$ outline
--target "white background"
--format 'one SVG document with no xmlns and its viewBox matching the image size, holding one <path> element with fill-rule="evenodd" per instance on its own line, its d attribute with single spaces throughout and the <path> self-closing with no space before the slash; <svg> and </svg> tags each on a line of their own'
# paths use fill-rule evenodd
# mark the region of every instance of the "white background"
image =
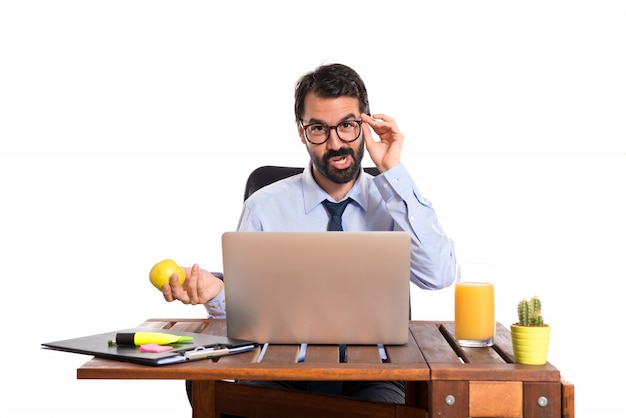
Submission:
<svg viewBox="0 0 626 418">
<path fill-rule="evenodd" d="M 161 258 L 173 258 L 184 266 L 196 262 L 209 269 L 221 269 L 220 233 L 236 228 L 246 176 L 254 167 L 265 164 L 302 165 L 309 159 L 293 124 L 293 86 L 298 77 L 321 63 L 340 62 L 354 67 L 366 81 L 373 111 L 393 115 L 406 137 L 403 159 L 422 192 L 433 202 L 444 228 L 455 240 L 460 261 L 494 263 L 497 319 L 507 325 L 514 321 L 517 300 L 537 294 L 544 300 L 544 315 L 553 328 L 549 359 L 576 388 L 577 417 L 616 417 L 624 404 L 619 386 L 624 370 L 619 341 L 626 247 L 626 7 L 622 1 L 325 2 L 233 2 L 227 7 L 199 1 L 21 1 L 1 1 L 0 14 L 0 251 L 2 279 L 2 358 L 0 392 L 3 416 L 122 417 L 189 417 L 190 411 L 181 381 L 77 381 L 76 370 L 89 357 L 42 350 L 39 343 L 134 326 L 149 317 L 200 317 L 204 308 L 167 304 L 147 280 L 150 267 Z M 452 289 L 413 292 L 414 319 L 453 319 Z"/>
</svg>

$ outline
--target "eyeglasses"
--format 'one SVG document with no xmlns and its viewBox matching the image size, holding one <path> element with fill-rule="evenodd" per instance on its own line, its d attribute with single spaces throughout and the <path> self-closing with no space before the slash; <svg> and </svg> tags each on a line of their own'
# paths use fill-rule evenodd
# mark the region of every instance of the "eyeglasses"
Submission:
<svg viewBox="0 0 626 418">
<path fill-rule="evenodd" d="M 329 126 L 325 124 L 319 123 L 304 125 L 300 122 L 306 138 L 310 143 L 318 145 L 324 143 L 329 139 L 331 130 L 335 130 L 338 138 L 342 141 L 347 143 L 352 142 L 360 137 L 362 120 L 346 120 L 335 126 Z"/>
</svg>

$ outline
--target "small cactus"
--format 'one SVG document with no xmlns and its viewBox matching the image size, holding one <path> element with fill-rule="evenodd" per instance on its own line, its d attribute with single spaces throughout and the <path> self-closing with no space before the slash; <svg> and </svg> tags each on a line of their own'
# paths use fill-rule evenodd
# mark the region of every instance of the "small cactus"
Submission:
<svg viewBox="0 0 626 418">
<path fill-rule="evenodd" d="M 537 296 L 535 296 L 529 300 L 525 299 L 519 302 L 517 310 L 518 314 L 519 325 L 528 326 L 544 326 L 544 321 L 541 312 L 541 302 Z"/>
</svg>

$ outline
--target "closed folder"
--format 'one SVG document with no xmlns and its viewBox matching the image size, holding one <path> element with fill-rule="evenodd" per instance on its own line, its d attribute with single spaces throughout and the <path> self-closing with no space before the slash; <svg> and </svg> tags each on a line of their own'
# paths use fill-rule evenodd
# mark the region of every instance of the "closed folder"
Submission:
<svg viewBox="0 0 626 418">
<path fill-rule="evenodd" d="M 43 343 L 42 348 L 75 353 L 116 360 L 155 366 L 174 364 L 234 354 L 251 350 L 258 346 L 254 341 L 235 339 L 222 336 L 203 334 L 179 331 L 157 330 L 153 328 L 131 328 L 65 340 Z M 150 332 L 169 333 L 181 336 L 190 336 L 194 340 L 189 343 L 171 344 L 172 350 L 161 352 L 142 352 L 139 347 L 126 345 L 110 344 L 109 341 L 114 341 L 118 333 L 135 333 L 138 332 Z"/>
</svg>

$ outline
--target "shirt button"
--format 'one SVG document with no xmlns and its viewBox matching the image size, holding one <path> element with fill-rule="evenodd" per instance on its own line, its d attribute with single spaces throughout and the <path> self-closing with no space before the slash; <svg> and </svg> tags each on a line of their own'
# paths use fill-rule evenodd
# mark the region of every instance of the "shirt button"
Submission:
<svg viewBox="0 0 626 418">
<path fill-rule="evenodd" d="M 393 184 L 397 184 L 398 183 L 398 179 L 393 179 L 392 182 Z"/>
<path fill-rule="evenodd" d="M 388 188 L 389 187 L 388 183 L 384 183 L 383 186 L 383 188 Z"/>
</svg>

